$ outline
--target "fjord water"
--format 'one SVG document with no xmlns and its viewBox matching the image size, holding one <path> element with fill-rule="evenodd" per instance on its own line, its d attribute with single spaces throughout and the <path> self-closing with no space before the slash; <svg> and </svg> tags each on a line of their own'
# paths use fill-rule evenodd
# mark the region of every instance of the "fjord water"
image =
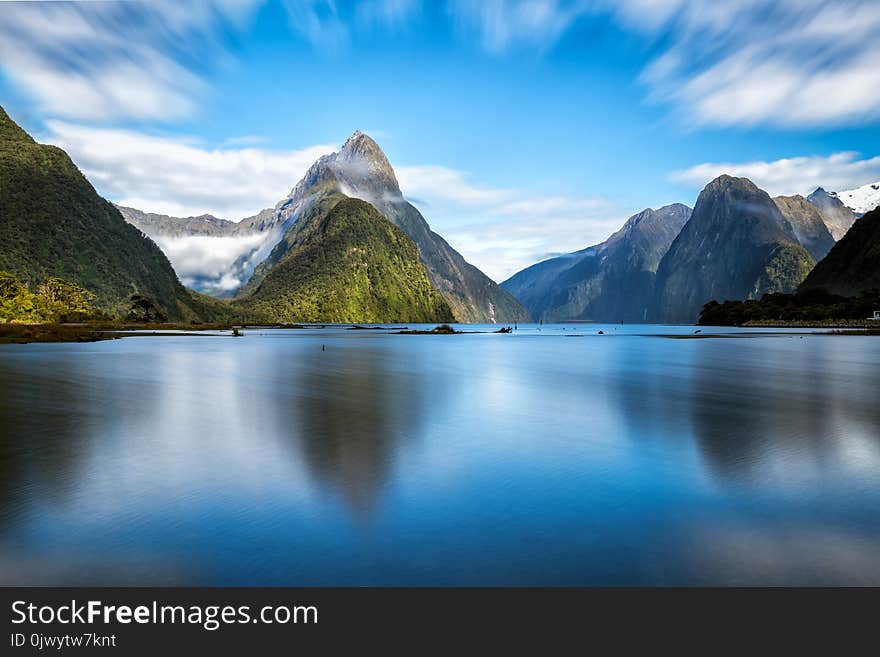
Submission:
<svg viewBox="0 0 880 657">
<path fill-rule="evenodd" d="M 693 334 L 693 327 L 556 325 L 522 327 L 511 335 L 412 336 L 340 329 L 248 330 L 242 338 L 220 335 L 133 338 L 89 344 L 0 345 L 0 584 L 287 585 L 548 584 L 880 584 L 880 338 L 785 333 L 741 338 L 674 339 L 657 334 Z"/>
</svg>

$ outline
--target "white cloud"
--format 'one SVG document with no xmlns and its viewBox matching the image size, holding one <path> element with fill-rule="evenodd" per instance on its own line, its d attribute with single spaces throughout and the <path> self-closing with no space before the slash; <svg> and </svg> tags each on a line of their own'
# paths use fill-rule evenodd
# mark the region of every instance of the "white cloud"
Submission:
<svg viewBox="0 0 880 657">
<path fill-rule="evenodd" d="M 495 203 L 511 197 L 513 193 L 509 190 L 484 187 L 469 182 L 467 173 L 440 166 L 411 166 L 395 168 L 395 173 L 402 190 L 406 194 L 429 204 L 448 202 L 459 205 Z"/>
<path fill-rule="evenodd" d="M 861 160 L 856 152 L 841 152 L 826 156 L 805 156 L 768 161 L 703 163 L 671 174 L 671 180 L 698 188 L 723 173 L 748 178 L 772 196 L 799 194 L 806 195 L 820 186 L 830 191 L 839 191 L 860 186 L 880 179 L 880 156 Z"/>
<path fill-rule="evenodd" d="M 608 199 L 567 196 L 547 196 L 515 190 L 485 186 L 472 182 L 464 172 L 439 166 L 400 167 L 396 170 L 402 191 L 420 208 L 433 229 L 439 233 L 470 262 L 496 281 L 502 281 L 523 268 L 552 256 L 573 251 L 604 241 L 625 222 L 628 213 Z"/>
<path fill-rule="evenodd" d="M 153 136 L 134 131 L 96 128 L 60 121 L 49 121 L 43 140 L 61 147 L 67 152 L 101 194 L 117 203 L 146 211 L 177 216 L 191 216 L 207 213 L 234 220 L 254 215 L 263 208 L 272 207 L 287 194 L 317 158 L 336 149 L 332 144 L 311 146 L 300 150 L 278 151 L 250 147 L 209 149 L 200 147 L 194 140 Z"/>
<path fill-rule="evenodd" d="M 622 27 L 648 36 L 657 52 L 645 67 L 640 80 L 649 88 L 649 99 L 676 107 L 689 124 L 807 126 L 858 124 L 880 118 L 880 42 L 875 38 L 880 26 L 880 2 L 873 0 L 600 0 L 488 0 L 484 2 L 450 0 L 447 6 L 460 33 L 468 39 L 476 37 L 486 51 L 497 54 L 519 47 L 543 51 L 551 48 L 581 19 L 609 13 Z"/>
<path fill-rule="evenodd" d="M 118 119 L 165 120 L 190 115 L 195 111 L 197 98 L 208 90 L 193 64 L 199 59 L 212 59 L 222 54 L 219 42 L 224 29 L 243 27 L 257 4 L 256 0 L 178 3 L 173 0 L 61 3 L 0 3 L 0 68 L 11 81 L 37 101 L 41 111 L 54 116 L 87 120 L 113 120 Z"/>
<path fill-rule="evenodd" d="M 232 266 L 240 257 L 247 257 L 261 249 L 272 237 L 264 233 L 240 236 L 195 236 L 173 237 L 162 235 L 153 236 L 154 240 L 166 255 L 183 283 L 188 286 L 201 288 L 213 292 L 226 292 L 236 289 L 245 282 L 245 278 L 252 272 L 252 266 L 243 266 L 235 271 Z"/>
<path fill-rule="evenodd" d="M 547 258 L 581 249 L 604 241 L 625 222 L 628 213 L 608 199 L 549 196 L 535 196 L 504 204 L 490 209 L 485 221 L 451 229 L 446 236 L 467 259 L 477 265 L 494 280 L 500 282 L 524 268 Z"/>
</svg>

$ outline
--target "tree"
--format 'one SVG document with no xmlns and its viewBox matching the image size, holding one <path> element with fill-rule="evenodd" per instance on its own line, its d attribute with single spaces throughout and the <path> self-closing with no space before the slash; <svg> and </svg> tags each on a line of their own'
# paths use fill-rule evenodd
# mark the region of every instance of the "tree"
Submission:
<svg viewBox="0 0 880 657">
<path fill-rule="evenodd" d="M 51 321 L 68 321 L 82 319 L 88 316 L 92 310 L 90 303 L 96 297 L 90 291 L 70 281 L 57 277 L 51 277 L 39 286 L 37 290 L 44 318 Z"/>
<path fill-rule="evenodd" d="M 12 321 L 36 321 L 40 319 L 37 306 L 37 297 L 28 290 L 27 286 L 11 273 L 4 271 L 0 271 L 0 324 Z"/>
<path fill-rule="evenodd" d="M 161 323 L 167 321 L 167 317 L 157 306 L 155 302 L 151 299 L 138 294 L 133 294 L 130 299 L 132 303 L 126 319 L 130 322 L 145 323 Z"/>
</svg>

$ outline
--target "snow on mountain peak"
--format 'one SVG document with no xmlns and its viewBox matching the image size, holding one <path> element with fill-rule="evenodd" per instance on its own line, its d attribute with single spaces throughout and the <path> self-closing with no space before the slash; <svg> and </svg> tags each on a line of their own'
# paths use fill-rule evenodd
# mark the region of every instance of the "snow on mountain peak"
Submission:
<svg viewBox="0 0 880 657">
<path fill-rule="evenodd" d="M 837 198 L 845 205 L 857 213 L 865 213 L 876 208 L 880 203 L 880 180 L 854 189 L 837 192 L 830 192 L 830 195 Z"/>
</svg>

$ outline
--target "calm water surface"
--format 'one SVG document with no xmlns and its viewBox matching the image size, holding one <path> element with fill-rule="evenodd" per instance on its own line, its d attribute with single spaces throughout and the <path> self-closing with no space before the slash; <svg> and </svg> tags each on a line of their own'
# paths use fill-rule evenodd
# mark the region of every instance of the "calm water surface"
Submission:
<svg viewBox="0 0 880 657">
<path fill-rule="evenodd" d="M 221 336 L 140 337 L 90 344 L 0 345 L 0 584 L 188 584 L 192 585 L 421 584 L 880 584 L 880 338 L 819 335 L 680 340 L 648 334 L 693 332 L 694 328 L 561 326 L 523 327 L 513 335 L 399 336 L 367 330 L 248 331 L 244 338 Z"/>
</svg>

